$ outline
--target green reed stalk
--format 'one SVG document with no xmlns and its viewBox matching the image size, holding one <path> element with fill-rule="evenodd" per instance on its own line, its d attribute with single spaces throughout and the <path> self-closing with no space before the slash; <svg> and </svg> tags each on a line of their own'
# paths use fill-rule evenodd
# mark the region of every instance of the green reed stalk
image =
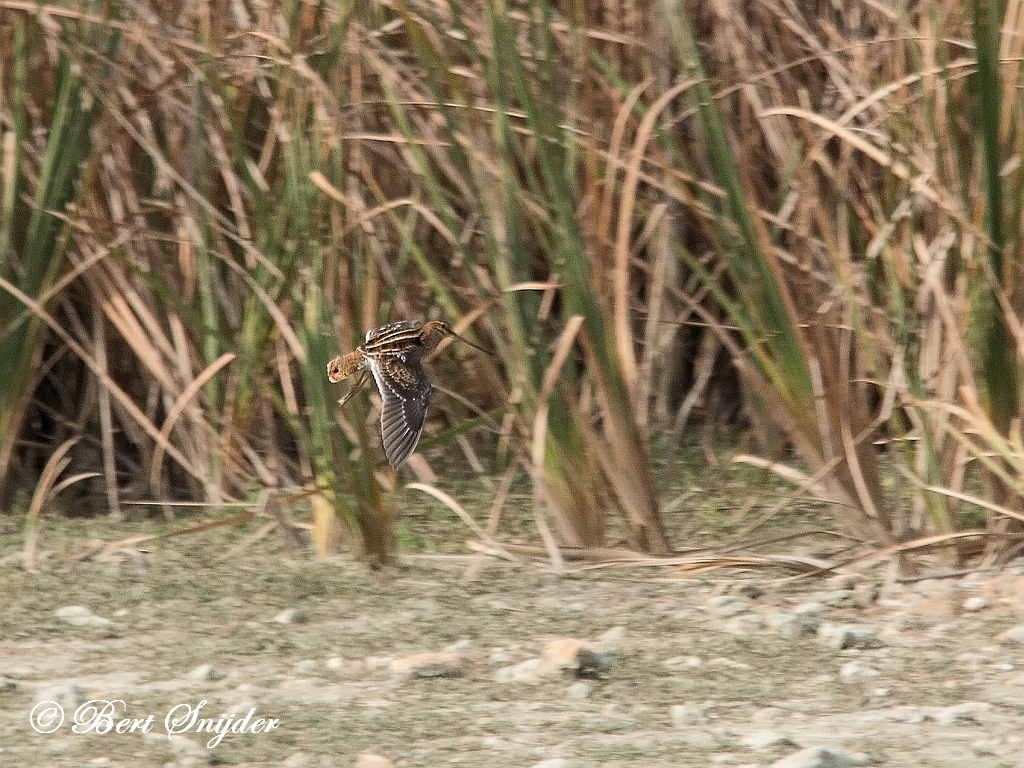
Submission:
<svg viewBox="0 0 1024 768">
<path fill-rule="evenodd" d="M 28 77 L 35 44 L 45 32 L 19 13 L 12 17 L 14 43 L 11 99 L 14 127 L 13 141 L 6 148 L 13 153 L 12 174 L 3 180 L 3 221 L 0 227 L 0 272 L 30 297 L 41 299 L 65 267 L 65 224 L 59 217 L 73 200 L 84 172 L 88 174 L 92 132 L 103 109 L 103 100 L 90 90 L 90 83 L 64 50 L 59 55 L 55 74 L 53 107 L 47 127 L 46 144 L 37 173 L 27 170 L 25 146 L 31 141 L 29 113 L 31 101 L 38 95 Z M 33 387 L 36 369 L 42 353 L 43 323 L 12 297 L 0 290 L 0 490 L 4 484 Z M 119 33 L 84 25 L 77 32 L 99 43 L 108 58 L 114 58 L 120 41 Z M 29 187 L 29 179 L 35 176 L 35 187 Z"/>
</svg>

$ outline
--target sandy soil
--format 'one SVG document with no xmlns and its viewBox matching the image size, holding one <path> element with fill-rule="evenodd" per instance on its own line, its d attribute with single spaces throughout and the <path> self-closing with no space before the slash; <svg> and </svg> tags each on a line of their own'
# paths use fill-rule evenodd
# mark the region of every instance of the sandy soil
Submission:
<svg viewBox="0 0 1024 768">
<path fill-rule="evenodd" d="M 664 570 L 603 570 L 555 576 L 540 565 L 487 561 L 471 581 L 464 580 L 465 560 L 415 557 L 380 575 L 342 556 L 319 560 L 289 553 L 280 538 L 267 538 L 224 562 L 216 558 L 249 531 L 227 530 L 200 537 L 168 539 L 146 552 L 124 551 L 77 561 L 91 537 L 114 541 L 126 531 L 94 520 L 44 532 L 39 573 L 29 574 L 20 565 L 21 531 L 8 524 L 0 541 L 0 577 L 5 603 L 0 614 L 0 766 L 172 766 L 176 765 L 371 766 L 769 766 L 807 748 L 826 747 L 841 765 L 1024 767 L 1024 629 L 1024 568 L 901 585 L 861 577 L 782 581 L 783 571 L 720 572 L 698 579 Z M 227 732 L 210 748 L 215 733 L 197 733 L 186 719 L 176 736 L 166 734 L 167 713 L 181 715 L 206 700 L 199 716 L 236 722 L 254 708 L 245 733 Z M 72 732 L 75 709 L 93 700 L 117 701 L 108 734 Z M 52 734 L 34 732 L 29 714 L 45 699 L 65 708 L 65 723 Z M 135 732 L 115 732 L 120 718 L 137 719 Z M 279 721 L 270 731 L 251 732 L 256 719 Z M 102 729 L 104 718 L 85 720 Z"/>
</svg>

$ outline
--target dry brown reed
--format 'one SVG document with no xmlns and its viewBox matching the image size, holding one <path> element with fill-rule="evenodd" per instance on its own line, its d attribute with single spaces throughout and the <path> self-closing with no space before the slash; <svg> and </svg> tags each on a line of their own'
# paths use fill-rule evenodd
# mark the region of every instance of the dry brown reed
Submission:
<svg viewBox="0 0 1024 768">
<path fill-rule="evenodd" d="M 1019 393 L 1021 220 L 1020 0 L 1006 2 L 1004 31 L 986 39 L 960 3 L 660 2 L 436 4 L 405 0 L 359 3 L 108 4 L 0 2 L 0 189 L 0 344 L 5 344 L 0 465 L 3 504 L 38 479 L 61 444 L 78 472 L 99 472 L 91 503 L 118 514 L 125 499 L 224 501 L 254 496 L 254 488 L 307 489 L 317 550 L 328 551 L 346 530 L 369 557 L 385 563 L 393 553 L 388 473 L 378 470 L 373 408 L 357 399 L 337 413 L 323 372 L 327 358 L 385 321 L 439 313 L 498 350 L 497 364 L 453 347 L 434 361 L 438 381 L 461 396 L 437 397 L 413 473 L 434 488 L 440 464 L 513 478 L 521 472 L 534 481 L 537 527 L 553 562 L 561 546 L 602 547 L 615 509 L 630 547 L 659 555 L 674 549 L 661 521 L 648 444 L 651 431 L 678 437 L 688 425 L 741 407 L 769 460 L 796 454 L 848 533 L 883 547 L 925 530 L 944 535 L 976 524 L 979 510 L 1004 533 L 1023 507 L 1018 394 L 1009 413 L 993 359 Z M 985 39 L 996 46 L 994 82 L 1004 99 L 981 106 L 971 86 Z M 980 120 L 996 124 L 996 144 L 981 142 L 970 120 L 984 106 Z M 1001 359 L 983 351 L 999 336 L 1011 350 Z M 500 526 L 500 505 L 486 525 L 489 547 Z"/>
</svg>

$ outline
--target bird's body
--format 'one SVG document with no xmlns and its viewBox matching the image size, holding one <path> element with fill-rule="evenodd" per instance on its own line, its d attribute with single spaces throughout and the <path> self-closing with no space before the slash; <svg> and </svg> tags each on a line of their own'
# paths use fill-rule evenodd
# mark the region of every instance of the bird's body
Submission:
<svg viewBox="0 0 1024 768">
<path fill-rule="evenodd" d="M 381 419 L 383 445 L 390 463 L 397 468 L 411 455 L 421 435 L 432 386 L 422 367 L 422 357 L 434 350 L 446 336 L 454 336 L 486 352 L 454 332 L 446 322 L 432 320 L 422 324 L 416 321 L 398 321 L 367 332 L 365 342 L 352 352 L 335 358 L 328 364 L 328 377 L 331 382 L 339 382 L 358 372 L 358 377 L 338 404 L 343 405 L 364 383 L 368 372 L 373 376 L 383 401 Z"/>
</svg>

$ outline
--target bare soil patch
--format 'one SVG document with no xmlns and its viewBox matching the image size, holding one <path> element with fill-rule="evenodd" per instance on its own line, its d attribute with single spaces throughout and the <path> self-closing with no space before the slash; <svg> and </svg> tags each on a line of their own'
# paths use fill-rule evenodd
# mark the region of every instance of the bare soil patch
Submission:
<svg viewBox="0 0 1024 768">
<path fill-rule="evenodd" d="M 1024 623 L 1023 569 L 902 585 L 873 584 L 870 579 L 780 581 L 781 572 L 720 572 L 705 578 L 678 578 L 669 571 L 601 570 L 555 576 L 539 566 L 488 561 L 470 582 L 463 581 L 464 560 L 412 557 L 396 569 L 376 574 L 347 558 L 289 559 L 277 539 L 266 539 L 226 562 L 213 561 L 247 532 L 238 530 L 164 542 L 147 553 L 124 552 L 78 562 L 73 557 L 92 536 L 114 541 L 127 532 L 95 520 L 43 535 L 50 553 L 32 575 L 16 561 L 21 532 L 6 528 L 0 555 L 5 604 L 0 615 L 0 766 L 172 765 L 350 766 L 380 755 L 382 765 L 530 766 L 555 757 L 577 766 L 767 766 L 805 747 L 826 747 L 864 765 L 1018 767 L 1024 765 L 1024 649 L 1002 633 Z M 72 705 L 90 700 L 124 700 L 123 718 L 154 717 L 151 733 L 74 734 L 70 722 L 48 736 L 30 728 L 29 713 L 46 696 Z M 228 733 L 211 749 L 208 735 L 189 732 L 168 739 L 163 719 L 173 707 L 206 700 L 205 717 L 248 713 L 281 721 L 270 733 Z M 609 653 L 610 667 L 596 670 L 559 670 L 517 678 L 507 670 L 537 657 L 557 637 L 587 641 Z M 419 672 L 401 659 L 426 652 L 448 652 L 453 665 Z M 56 612 L 79 605 L 111 623 L 96 627 L 74 626 Z M 841 650 L 836 631 L 856 627 L 866 640 Z"/>
</svg>

